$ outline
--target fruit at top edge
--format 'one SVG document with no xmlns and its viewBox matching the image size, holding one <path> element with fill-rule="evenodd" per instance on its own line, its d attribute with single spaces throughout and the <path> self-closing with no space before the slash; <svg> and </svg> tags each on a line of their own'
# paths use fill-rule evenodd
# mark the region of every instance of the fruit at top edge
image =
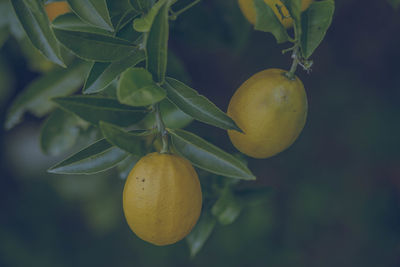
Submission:
<svg viewBox="0 0 400 267">
<path fill-rule="evenodd" d="M 53 2 L 45 5 L 45 10 L 50 21 L 52 21 L 57 17 L 63 14 L 70 12 L 71 10 L 67 2 L 63 1 L 61 2 Z"/>
<path fill-rule="evenodd" d="M 285 27 L 285 28 L 289 28 L 293 26 L 293 20 L 290 18 L 285 18 L 283 19 L 281 14 L 280 14 L 276 5 L 282 6 L 282 10 L 281 8 L 282 13 L 285 17 L 289 15 L 289 13 L 286 7 L 284 7 L 284 6 L 280 0 L 264 0 L 264 2 L 270 6 L 273 10 L 275 14 L 281 22 Z M 253 0 L 238 0 L 240 9 L 249 22 L 254 25 L 256 21 L 256 12 L 254 7 Z M 313 1 L 314 0 L 302 0 L 302 4 L 301 8 L 304 12 L 310 5 Z"/>
</svg>

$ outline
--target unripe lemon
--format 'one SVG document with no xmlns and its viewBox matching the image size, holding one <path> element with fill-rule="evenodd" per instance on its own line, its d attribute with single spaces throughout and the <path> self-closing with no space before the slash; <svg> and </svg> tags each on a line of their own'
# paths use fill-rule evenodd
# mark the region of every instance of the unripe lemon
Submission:
<svg viewBox="0 0 400 267">
<path fill-rule="evenodd" d="M 247 155 L 256 158 L 267 158 L 279 153 L 289 147 L 297 138 L 304 127 L 307 115 L 307 97 L 302 83 L 297 77 L 292 80 L 288 79 L 285 75 L 286 71 L 278 69 L 267 69 L 254 75 L 240 86 L 231 99 L 228 108 L 228 114 L 237 124 L 242 129 L 244 133 L 232 130 L 227 131 L 233 144 L 238 150 Z"/>
<path fill-rule="evenodd" d="M 45 5 L 45 9 L 48 17 L 50 21 L 54 21 L 53 20 L 60 15 L 67 13 L 71 11 L 69 6 L 67 2 L 63 1 L 61 2 L 53 2 Z"/>
<path fill-rule="evenodd" d="M 183 158 L 175 155 L 167 154 L 161 154 L 156 152 L 147 155 L 139 160 L 128 176 L 123 193 L 123 206 L 125 217 L 130 227 L 135 234 L 142 239 L 153 244 L 161 246 L 176 243 L 188 235 L 196 223 L 200 215 L 202 204 L 202 193 L 198 176 L 190 162 Z"/>
<path fill-rule="evenodd" d="M 280 0 L 264 0 L 264 2 L 270 6 L 278 18 L 285 27 L 288 28 L 292 27 L 294 21 L 290 18 L 286 18 L 282 19 L 282 15 L 280 14 L 276 5 L 283 7 L 281 9 L 282 13 L 285 17 L 289 16 L 289 12 L 287 9 Z M 255 24 L 256 20 L 256 11 L 254 7 L 254 3 L 253 0 L 238 0 L 239 2 L 239 6 L 242 12 L 247 19 L 251 24 Z M 306 10 L 310 5 L 313 1 L 314 0 L 302 0 L 302 5 L 301 7 L 302 11 Z"/>
</svg>

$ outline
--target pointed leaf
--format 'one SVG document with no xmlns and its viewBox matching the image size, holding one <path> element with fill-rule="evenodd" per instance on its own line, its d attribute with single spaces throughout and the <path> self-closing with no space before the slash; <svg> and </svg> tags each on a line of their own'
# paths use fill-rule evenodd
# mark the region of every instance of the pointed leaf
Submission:
<svg viewBox="0 0 400 267">
<path fill-rule="evenodd" d="M 181 82 L 171 78 L 167 78 L 165 84 L 162 86 L 166 89 L 168 98 L 179 108 L 184 112 L 197 120 L 223 129 L 230 129 L 234 130 L 241 131 L 240 129 L 231 118 L 222 111 L 214 104 L 205 97 L 200 95 L 193 89 Z"/>
<path fill-rule="evenodd" d="M 42 127 L 40 139 L 40 144 L 43 152 L 48 155 L 57 156 L 68 151 L 68 150 L 74 146 L 78 138 L 80 132 L 79 123 L 79 119 L 72 114 L 59 109 L 58 109 L 53 112 L 45 122 Z"/>
<path fill-rule="evenodd" d="M 162 119 L 164 123 L 167 128 L 175 129 L 184 128 L 193 121 L 193 118 L 183 112 L 174 104 L 168 99 L 165 99 L 160 102 L 160 110 Z M 144 129 L 152 129 L 156 122 L 154 111 L 145 117 L 140 123 Z"/>
<path fill-rule="evenodd" d="M 18 41 L 27 37 L 21 23 L 20 23 L 12 5 L 11 1 L 6 1 L 2 0 L 1 2 L 0 0 L 0 25 L 4 26 L 8 25 L 10 32 Z"/>
<path fill-rule="evenodd" d="M 223 190 L 223 191 L 221 195 L 217 201 L 214 205 L 211 210 L 213 215 L 218 219 L 219 223 L 223 225 L 227 225 L 233 223 L 237 218 L 242 210 L 243 206 L 240 202 L 238 202 L 234 195 L 232 193 L 229 187 L 228 187 Z"/>
<path fill-rule="evenodd" d="M 210 172 L 228 177 L 254 181 L 255 177 L 251 172 L 241 161 L 217 147 L 192 133 L 183 130 L 175 129 L 177 130 L 167 129 L 171 136 L 174 147 L 179 154 L 189 160 L 194 165 Z"/>
<path fill-rule="evenodd" d="M 149 32 L 156 16 L 159 12 L 161 8 L 166 2 L 168 0 L 160 0 L 151 8 L 149 12 L 140 18 L 135 19 L 133 25 L 133 27 L 136 31 L 141 32 Z"/>
<path fill-rule="evenodd" d="M 61 66 L 65 66 L 61 53 L 60 47 L 50 27 L 50 23 L 48 18 L 45 12 L 43 4 L 41 0 L 12 0 L 11 2 L 14 8 L 16 14 L 21 24 L 30 40 L 35 47 L 45 56 L 50 60 L 55 63 Z"/>
<path fill-rule="evenodd" d="M 149 33 L 148 34 L 146 43 L 147 63 L 147 68 L 152 75 L 155 81 L 159 83 L 163 83 L 165 79 L 165 72 L 166 74 L 168 48 L 169 28 L 169 10 L 170 4 L 169 0 L 167 0 L 161 7 L 158 13 L 155 17 Z"/>
<path fill-rule="evenodd" d="M 0 27 L 0 50 L 5 42 L 6 42 L 10 35 L 9 28 L 5 26 L 6 27 Z"/>
<path fill-rule="evenodd" d="M 216 220 L 208 210 L 204 211 L 203 211 L 201 216 L 199 220 L 194 228 L 191 232 L 186 238 L 190 251 L 191 258 L 192 257 L 194 257 L 201 249 L 210 236 L 215 226 L 216 222 Z"/>
<path fill-rule="evenodd" d="M 51 110 L 54 106 L 50 99 L 54 97 L 67 95 L 77 90 L 83 82 L 85 74 L 88 69 L 88 63 L 77 62 L 66 69 L 56 69 L 40 77 L 33 82 L 15 99 L 8 112 L 5 124 L 6 129 L 10 129 L 18 123 L 20 122 L 21 118 L 25 111 L 29 111 L 39 117 L 43 116 Z"/>
<path fill-rule="evenodd" d="M 113 167 L 118 163 L 125 159 L 128 155 L 127 153 L 115 147 L 108 143 L 104 138 L 98 141 L 87 147 L 63 161 L 50 168 L 48 172 L 52 173 L 63 174 L 94 174 L 100 172 L 105 171 Z"/>
<path fill-rule="evenodd" d="M 114 26 L 115 30 L 115 32 L 117 32 L 127 25 L 129 24 L 129 27 L 132 28 L 132 21 L 135 17 L 139 16 L 139 13 L 130 7 L 130 9 L 126 9 L 123 13 L 119 13 L 117 14 L 111 15 L 111 20 Z"/>
<path fill-rule="evenodd" d="M 138 162 L 139 158 L 135 156 L 131 155 L 122 161 L 117 165 L 117 169 L 119 173 L 119 177 L 122 179 L 126 179 L 128 176 L 130 172 L 136 164 Z"/>
<path fill-rule="evenodd" d="M 53 28 L 57 28 L 57 29 L 73 31 L 82 32 L 86 32 L 99 34 L 112 36 L 113 34 L 110 32 L 100 28 L 95 27 L 86 23 L 79 18 L 78 16 L 73 13 L 70 12 L 59 16 L 55 18 L 55 19 L 52 23 Z"/>
<path fill-rule="evenodd" d="M 106 0 L 67 0 L 71 8 L 80 18 L 86 22 L 95 26 L 106 30 L 113 31 L 113 27 L 108 10 Z"/>
<path fill-rule="evenodd" d="M 141 137 L 147 135 L 151 134 L 151 132 L 143 131 L 128 132 L 112 124 L 104 122 L 100 122 L 100 128 L 102 132 L 104 137 L 106 138 L 108 142 L 119 148 L 136 156 L 143 156 L 143 150 L 142 141 Z"/>
<path fill-rule="evenodd" d="M 124 71 L 128 68 L 136 65 L 145 59 L 145 53 L 141 50 L 136 49 L 128 55 L 124 59 L 110 63 L 94 62 L 85 83 L 83 93 L 87 94 L 99 92 L 104 89 Z"/>
<path fill-rule="evenodd" d="M 113 23 L 115 31 L 119 31 L 126 23 L 131 21 L 132 19 L 140 14 L 141 13 L 135 10 L 134 10 L 129 1 L 130 0 L 121 0 L 117 1 L 113 0 L 107 0 L 107 3 L 112 23 Z"/>
<path fill-rule="evenodd" d="M 54 27 L 54 32 L 57 38 L 64 46 L 83 59 L 90 60 L 108 62 L 120 60 L 126 57 L 126 55 L 137 49 L 134 45 L 127 41 L 119 38 L 106 35 L 84 32 L 80 32 L 68 30 L 65 30 Z"/>
<path fill-rule="evenodd" d="M 285 28 L 276 16 L 274 12 L 271 7 L 262 0 L 253 0 L 256 11 L 256 18 L 255 29 L 260 31 L 269 32 L 273 34 L 276 39 L 278 43 L 282 43 L 288 41 L 289 37 L 287 32 Z"/>
<path fill-rule="evenodd" d="M 302 14 L 302 24 L 301 47 L 302 53 L 305 58 L 309 58 L 324 38 L 327 31 L 331 24 L 334 13 L 335 5 L 333 0 L 327 0 L 323 1 L 315 2 Z"/>
<path fill-rule="evenodd" d="M 121 27 L 116 34 L 116 37 L 126 40 L 137 46 L 141 47 L 143 43 L 143 38 L 144 34 L 140 32 L 135 31 L 133 27 L 132 28 L 131 19 L 126 25 Z"/>
<path fill-rule="evenodd" d="M 117 99 L 117 87 L 118 83 L 117 79 L 114 79 L 105 89 L 98 93 L 98 96 L 110 97 L 111 98 Z"/>
<path fill-rule="evenodd" d="M 146 110 L 135 108 L 121 104 L 116 100 L 112 98 L 96 96 L 89 96 L 75 95 L 77 96 L 64 97 L 52 99 L 54 102 L 64 109 L 75 114 L 84 120 L 96 125 L 101 121 L 109 122 L 124 127 L 129 126 L 143 119 L 146 114 Z"/>
<path fill-rule="evenodd" d="M 117 93 L 118 99 L 121 103 L 133 106 L 147 106 L 156 103 L 160 101 L 166 97 L 166 93 L 164 89 L 160 87 L 153 81 L 152 76 L 148 71 L 142 68 L 130 68 L 123 73 L 119 81 Z"/>
<path fill-rule="evenodd" d="M 130 0 L 121 0 L 117 1 L 113 0 L 106 0 L 110 15 L 112 16 L 116 14 L 119 14 L 124 13 L 127 11 L 133 10 L 133 8 L 130 3 Z"/>
<path fill-rule="evenodd" d="M 154 4 L 155 0 L 130 0 L 130 2 L 134 9 L 140 12 L 145 12 L 145 13 L 149 11 L 153 4 Z"/>
</svg>

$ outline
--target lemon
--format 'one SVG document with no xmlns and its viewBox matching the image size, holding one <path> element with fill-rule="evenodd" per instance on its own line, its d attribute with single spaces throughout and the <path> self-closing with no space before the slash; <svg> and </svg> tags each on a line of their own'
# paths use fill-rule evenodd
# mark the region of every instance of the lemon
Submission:
<svg viewBox="0 0 400 267">
<path fill-rule="evenodd" d="M 307 103 L 307 97 L 302 83 L 297 77 L 292 80 L 288 79 L 285 75 L 286 71 L 278 69 L 267 69 L 254 75 L 240 86 L 231 99 L 228 108 L 228 114 L 237 124 L 242 129 L 244 133 L 233 130 L 228 130 L 228 134 L 233 144 L 238 150 L 247 155 L 256 158 L 266 158 L 277 154 L 289 147 L 297 138 L 301 132 L 306 122 L 308 104 Z"/>
<path fill-rule="evenodd" d="M 67 2 L 63 1 L 61 2 L 53 2 L 45 5 L 45 10 L 50 21 L 52 21 L 57 17 L 60 15 L 67 13 L 71 11 L 69 6 Z"/>
<path fill-rule="evenodd" d="M 197 174 L 189 161 L 179 156 L 168 154 L 161 154 L 157 152 L 146 155 L 140 160 L 131 171 L 128 177 L 124 188 L 123 197 L 123 206 L 125 217 L 129 226 L 136 235 L 142 239 L 155 245 L 161 246 L 176 243 L 188 235 L 196 223 L 200 215 L 202 204 L 202 196 L 200 184 Z"/>
<path fill-rule="evenodd" d="M 289 12 L 287 9 L 280 0 L 264 0 L 264 2 L 270 6 L 273 10 L 275 14 L 281 22 L 286 28 L 290 28 L 293 24 L 293 20 L 290 18 L 282 18 L 282 16 L 279 12 L 277 6 L 277 5 L 282 7 L 281 9 L 282 13 L 285 17 L 289 16 Z M 251 24 L 255 24 L 256 22 L 256 13 L 253 0 L 238 0 L 240 9 L 244 15 Z M 302 0 L 302 11 L 306 10 L 313 1 L 314 0 Z"/>
</svg>

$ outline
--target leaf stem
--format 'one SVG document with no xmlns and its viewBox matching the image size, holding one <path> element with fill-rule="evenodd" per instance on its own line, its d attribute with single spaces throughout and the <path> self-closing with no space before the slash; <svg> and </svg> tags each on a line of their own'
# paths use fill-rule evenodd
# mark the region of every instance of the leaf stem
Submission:
<svg viewBox="0 0 400 267">
<path fill-rule="evenodd" d="M 175 13 L 172 9 L 170 10 L 172 14 L 170 18 L 172 19 L 170 20 L 176 20 L 178 16 L 186 11 L 192 7 L 200 2 L 202 0 L 194 0 L 194 1 L 183 8 L 176 12 Z"/>
<path fill-rule="evenodd" d="M 161 150 L 160 153 L 169 153 L 169 145 L 167 132 L 165 128 L 165 125 L 162 119 L 160 110 L 159 103 L 157 103 L 153 105 L 154 113 L 155 111 L 156 125 L 157 129 L 162 139 L 162 143 L 163 145 Z"/>
</svg>

